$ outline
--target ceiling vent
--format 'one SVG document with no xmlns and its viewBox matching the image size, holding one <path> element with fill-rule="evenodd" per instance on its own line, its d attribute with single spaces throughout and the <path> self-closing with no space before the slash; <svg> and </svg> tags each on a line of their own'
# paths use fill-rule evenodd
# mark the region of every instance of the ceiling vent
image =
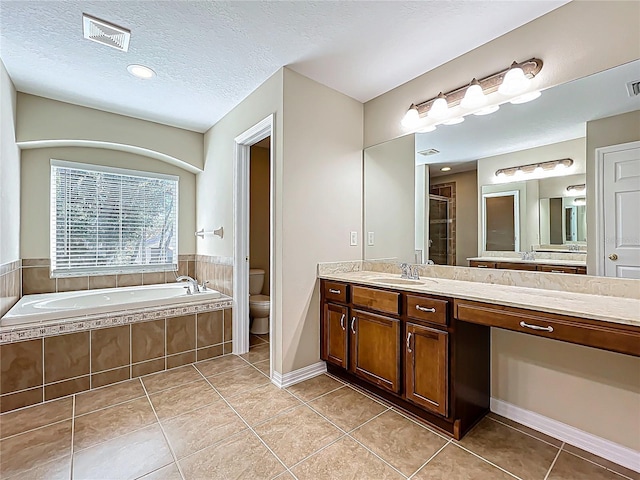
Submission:
<svg viewBox="0 0 640 480">
<path fill-rule="evenodd" d="M 440 153 L 440 151 L 436 149 L 432 148 L 424 150 L 417 152 L 420 154 L 424 156 L 436 155 L 436 154 Z"/>
<path fill-rule="evenodd" d="M 116 49 L 127 53 L 130 39 L 130 31 L 118 26 L 90 16 L 83 13 L 83 36 L 87 39 Z"/>
<path fill-rule="evenodd" d="M 628 93 L 630 97 L 632 97 L 640 95 L 640 81 L 631 81 L 633 82 L 629 82 L 626 84 Z"/>
</svg>

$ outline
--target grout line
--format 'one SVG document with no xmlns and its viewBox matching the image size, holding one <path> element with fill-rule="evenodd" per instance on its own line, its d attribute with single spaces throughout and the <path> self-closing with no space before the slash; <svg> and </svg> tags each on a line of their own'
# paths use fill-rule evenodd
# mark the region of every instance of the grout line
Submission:
<svg viewBox="0 0 640 480">
<path fill-rule="evenodd" d="M 451 443 L 457 447 L 462 449 L 483 461 L 495 467 L 513 477 L 519 480 L 523 480 L 521 478 L 510 472 L 498 465 L 479 455 L 458 443 L 452 440 Z"/>
<path fill-rule="evenodd" d="M 547 480 L 554 466 L 564 447 L 565 443 L 566 442 L 563 442 L 552 462 L 543 480 Z"/>
<path fill-rule="evenodd" d="M 348 433 L 347 437 L 353 440 L 366 450 L 373 454 L 376 457 L 388 466 L 390 467 L 402 476 L 402 478 L 409 478 L 404 474 L 390 463 L 383 458 L 375 452 L 361 442 L 357 439 L 349 434 Z"/>
<path fill-rule="evenodd" d="M 75 426 L 75 411 L 76 399 L 74 394 L 72 401 L 72 407 L 71 430 L 71 443 L 70 466 L 70 479 L 73 479 L 74 455 L 74 448 Z"/>
<path fill-rule="evenodd" d="M 183 480 L 185 480 L 185 477 L 183 473 L 179 463 L 178 464 L 178 459 L 161 422 L 158 416 L 154 406 L 150 399 L 149 394 L 146 389 L 142 381 L 142 387 L 145 393 L 148 402 L 153 412 L 157 422 L 161 430 L 163 436 L 168 446 L 174 461 L 176 465 L 180 475 Z"/>
<path fill-rule="evenodd" d="M 452 442 L 452 439 L 450 439 L 441 447 L 429 458 L 414 472 L 409 477 L 409 479 L 411 479 L 419 472 L 434 458 Z"/>
<path fill-rule="evenodd" d="M 281 464 L 285 469 L 288 472 L 296 479 L 298 478 L 290 470 L 287 466 L 263 440 L 248 423 L 225 398 L 220 395 L 229 408 L 238 416 L 247 427 L 259 440 L 268 450 Z M 220 393 L 208 380 L 199 370 L 198 371 L 214 390 L 219 394 Z"/>
<path fill-rule="evenodd" d="M 563 452 L 574 456 L 593 464 L 603 468 L 616 474 L 626 479 L 633 480 L 632 478 L 620 472 L 602 464 L 588 458 L 586 458 L 577 453 L 572 452 L 565 449 L 563 444 Z M 621 466 L 611 461 L 606 461 L 616 466 Z M 605 460 L 607 460 L 601 457 L 597 457 Z"/>
<path fill-rule="evenodd" d="M 345 433 L 341 433 L 338 437 L 330 442 L 326 445 L 316 451 L 313 452 L 297 462 L 290 467 L 291 470 L 295 468 L 309 459 L 319 454 L 326 449 L 343 439 L 349 436 Z"/>
<path fill-rule="evenodd" d="M 488 416 L 483 417 L 505 426 L 517 431 L 530 437 L 540 441 L 555 448 L 561 448 L 557 445 L 555 445 L 530 433 L 508 424 L 497 419 Z M 561 444 L 565 444 L 562 441 Z"/>
<path fill-rule="evenodd" d="M 404 412 L 391 406 L 391 410 L 406 419 L 421 427 L 434 434 L 448 441 L 453 439 L 449 436 L 446 436 L 440 432 L 434 429 L 428 428 L 430 427 L 426 425 L 408 415 Z"/>
</svg>

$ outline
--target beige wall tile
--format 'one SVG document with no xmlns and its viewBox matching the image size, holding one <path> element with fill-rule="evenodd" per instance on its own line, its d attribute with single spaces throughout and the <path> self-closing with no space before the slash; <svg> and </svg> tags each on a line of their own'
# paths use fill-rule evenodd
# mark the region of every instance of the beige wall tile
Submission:
<svg viewBox="0 0 640 480">
<path fill-rule="evenodd" d="M 7 344 L 0 346 L 0 394 L 9 393 L 42 385 L 43 383 L 42 360 L 42 339 L 32 340 Z"/>
<path fill-rule="evenodd" d="M 43 401 L 43 387 L 37 387 L 35 388 L 16 393 L 4 395 L 0 396 L 0 413 L 8 412 L 12 410 L 39 403 Z"/>
<path fill-rule="evenodd" d="M 56 279 L 56 287 L 58 292 L 76 291 L 85 290 L 89 289 L 89 277 L 85 276 L 80 277 L 76 277 L 60 278 Z"/>
<path fill-rule="evenodd" d="M 232 340 L 233 320 L 233 313 L 232 309 L 224 309 L 224 342 L 228 342 Z"/>
<path fill-rule="evenodd" d="M 167 369 L 170 369 L 193 363 L 195 363 L 196 359 L 196 350 L 185 352 L 175 355 L 167 356 L 166 361 Z"/>
<path fill-rule="evenodd" d="M 131 324 L 131 348 L 132 362 L 137 363 L 164 356 L 165 352 L 165 319 L 160 319 L 154 321 L 137 323 Z"/>
<path fill-rule="evenodd" d="M 223 355 L 224 351 L 223 344 L 201 348 L 197 350 L 197 355 L 196 361 L 201 361 L 217 357 Z"/>
<path fill-rule="evenodd" d="M 89 347 L 89 331 L 70 334 L 48 337 L 44 339 L 44 352 L 45 357 L 44 368 L 44 382 L 49 383 L 90 374 Z"/>
<path fill-rule="evenodd" d="M 165 272 L 150 272 L 148 273 L 143 273 L 142 278 L 143 285 L 161 284 L 165 283 Z"/>
<path fill-rule="evenodd" d="M 190 350 L 195 350 L 196 346 L 196 315 L 183 316 L 168 318 L 166 326 L 166 351 L 167 355 L 174 354 Z"/>
<path fill-rule="evenodd" d="M 117 279 L 116 275 L 102 275 L 98 276 L 89 276 L 89 289 L 115 288 L 117 285 Z"/>
<path fill-rule="evenodd" d="M 49 267 L 28 267 L 22 269 L 23 291 L 23 295 L 43 293 L 51 293 L 56 291 L 56 280 L 49 277 Z"/>
<path fill-rule="evenodd" d="M 91 388 L 97 388 L 126 380 L 130 378 L 130 366 L 120 368 L 99 373 L 91 375 Z"/>
<path fill-rule="evenodd" d="M 132 365 L 132 378 L 138 377 L 165 370 L 165 357 L 157 359 L 135 364 Z"/>
<path fill-rule="evenodd" d="M 90 379 L 89 375 L 72 379 L 44 386 L 44 400 L 46 401 L 61 397 L 66 396 L 84 391 L 90 389 Z"/>
<path fill-rule="evenodd" d="M 135 273 L 133 274 L 121 274 L 117 275 L 117 287 L 130 286 L 137 286 L 142 285 L 142 273 Z"/>
<path fill-rule="evenodd" d="M 130 364 L 130 338 L 129 325 L 120 326 L 91 331 L 91 343 L 92 373 L 114 368 Z"/>
<path fill-rule="evenodd" d="M 197 348 L 219 344 L 223 342 L 223 334 L 224 326 L 223 311 L 219 310 L 219 311 L 206 312 L 197 314 Z"/>
</svg>

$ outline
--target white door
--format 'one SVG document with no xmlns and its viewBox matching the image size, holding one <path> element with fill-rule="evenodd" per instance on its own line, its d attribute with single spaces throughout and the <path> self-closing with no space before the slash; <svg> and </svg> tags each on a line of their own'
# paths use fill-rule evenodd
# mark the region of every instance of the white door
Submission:
<svg viewBox="0 0 640 480">
<path fill-rule="evenodd" d="M 605 276 L 640 279 L 640 141 L 606 148 L 599 151 L 602 168 L 604 241 L 601 259 Z"/>
</svg>

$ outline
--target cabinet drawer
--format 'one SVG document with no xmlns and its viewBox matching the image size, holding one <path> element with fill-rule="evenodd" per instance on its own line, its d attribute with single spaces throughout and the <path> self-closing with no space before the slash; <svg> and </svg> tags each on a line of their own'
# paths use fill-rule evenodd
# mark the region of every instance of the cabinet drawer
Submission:
<svg viewBox="0 0 640 480">
<path fill-rule="evenodd" d="M 539 270 L 543 272 L 554 273 L 560 273 L 577 274 L 577 267 L 560 266 L 548 265 L 539 265 Z"/>
<path fill-rule="evenodd" d="M 458 320 L 507 329 L 528 334 L 599 348 L 640 357 L 640 328 L 628 325 L 615 324 L 548 313 L 461 300 L 455 300 L 455 315 Z"/>
<path fill-rule="evenodd" d="M 400 314 L 400 293 L 355 286 L 352 289 L 352 303 L 355 305 L 395 315 Z"/>
<path fill-rule="evenodd" d="M 407 315 L 410 319 L 421 320 L 438 324 L 447 325 L 448 301 L 434 299 L 426 297 L 414 295 L 406 295 L 407 301 Z"/>
<path fill-rule="evenodd" d="M 523 270 L 528 271 L 536 271 L 538 268 L 536 264 L 525 263 L 509 262 L 497 262 L 497 269 Z"/>
<path fill-rule="evenodd" d="M 496 268 L 496 262 L 473 261 L 474 260 L 470 261 L 470 267 L 485 268 Z"/>
<path fill-rule="evenodd" d="M 343 283 L 326 281 L 324 283 L 324 295 L 326 300 L 331 301 L 343 303 L 347 303 L 348 299 L 347 291 L 348 285 Z"/>
</svg>

